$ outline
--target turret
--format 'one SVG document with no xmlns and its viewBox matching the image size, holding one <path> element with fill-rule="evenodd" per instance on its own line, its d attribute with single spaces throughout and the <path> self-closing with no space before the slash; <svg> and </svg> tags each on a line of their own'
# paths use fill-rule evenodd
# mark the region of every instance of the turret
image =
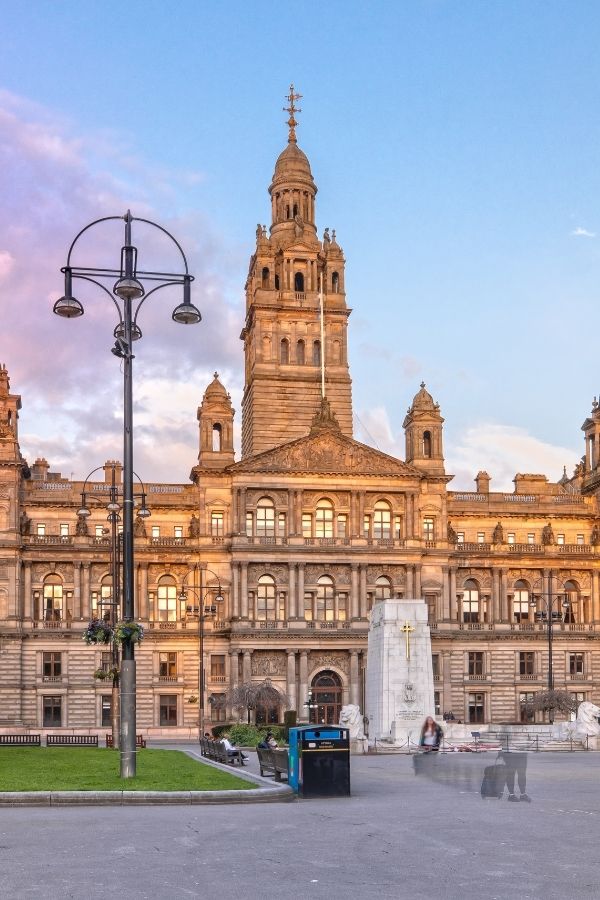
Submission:
<svg viewBox="0 0 600 900">
<path fill-rule="evenodd" d="M 406 462 L 432 475 L 445 475 L 443 452 L 443 419 L 439 410 L 439 404 L 435 403 L 422 381 L 419 391 L 415 396 L 405 418 L 403 425 L 405 430 L 406 450 Z"/>
</svg>

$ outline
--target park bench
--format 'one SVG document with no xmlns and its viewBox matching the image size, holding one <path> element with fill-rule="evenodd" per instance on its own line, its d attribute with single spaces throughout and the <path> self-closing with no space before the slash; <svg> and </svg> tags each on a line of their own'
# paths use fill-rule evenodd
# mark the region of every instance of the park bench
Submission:
<svg viewBox="0 0 600 900">
<path fill-rule="evenodd" d="M 236 762 L 242 766 L 244 765 L 243 755 L 241 750 L 236 750 L 234 754 L 229 755 L 224 745 L 221 741 L 213 740 L 203 737 L 200 741 L 201 754 L 211 760 L 227 765 L 235 765 Z"/>
<path fill-rule="evenodd" d="M 146 740 L 143 736 L 138 734 L 136 737 L 136 749 L 146 749 Z M 113 738 L 112 734 L 105 734 L 106 748 L 113 748 Z"/>
<path fill-rule="evenodd" d="M 265 772 L 268 774 L 273 773 L 275 781 L 281 781 L 281 776 L 285 775 L 287 779 L 288 771 L 288 751 L 282 748 L 270 749 L 257 748 L 257 753 L 259 762 L 261 778 Z"/>
<path fill-rule="evenodd" d="M 30 746 L 41 747 L 41 736 L 37 734 L 20 735 L 8 734 L 6 735 L 0 735 L 0 746 Z"/>
<path fill-rule="evenodd" d="M 98 747 L 98 735 L 64 735 L 47 735 L 46 742 L 47 747 L 52 746 L 90 747 Z"/>
</svg>

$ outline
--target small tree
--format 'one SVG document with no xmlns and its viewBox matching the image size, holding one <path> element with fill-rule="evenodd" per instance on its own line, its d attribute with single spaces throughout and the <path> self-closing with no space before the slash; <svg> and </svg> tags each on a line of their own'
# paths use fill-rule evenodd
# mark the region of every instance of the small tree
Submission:
<svg viewBox="0 0 600 900">
<path fill-rule="evenodd" d="M 245 682 L 232 689 L 227 696 L 229 703 L 238 710 L 247 709 L 247 720 L 250 725 L 251 710 L 259 706 L 270 707 L 288 703 L 288 697 L 272 684 L 268 678 L 261 682 Z"/>
<path fill-rule="evenodd" d="M 533 697 L 527 704 L 527 709 L 534 713 L 538 711 L 549 712 L 551 721 L 553 721 L 554 712 L 558 711 L 566 714 L 570 714 L 576 712 L 578 704 L 576 699 L 573 695 L 566 691 L 552 690 L 546 690 L 536 693 Z"/>
</svg>

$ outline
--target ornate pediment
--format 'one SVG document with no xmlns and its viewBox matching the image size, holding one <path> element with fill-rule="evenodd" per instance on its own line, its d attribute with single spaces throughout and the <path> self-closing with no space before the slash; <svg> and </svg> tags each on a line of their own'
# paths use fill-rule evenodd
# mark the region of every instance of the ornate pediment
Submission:
<svg viewBox="0 0 600 900">
<path fill-rule="evenodd" d="M 307 436 L 243 460 L 233 466 L 233 471 L 241 472 L 298 473 L 329 474 L 333 475 L 344 474 L 371 476 L 376 475 L 398 477 L 422 478 L 422 473 L 408 464 L 345 436 L 334 428 L 329 429 L 322 427 Z"/>
</svg>

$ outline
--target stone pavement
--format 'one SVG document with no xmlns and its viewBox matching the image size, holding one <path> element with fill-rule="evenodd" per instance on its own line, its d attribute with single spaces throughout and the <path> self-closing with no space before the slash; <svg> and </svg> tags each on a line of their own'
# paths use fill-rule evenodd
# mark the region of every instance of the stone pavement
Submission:
<svg viewBox="0 0 600 900">
<path fill-rule="evenodd" d="M 597 843 L 600 821 L 600 754 L 527 754 L 527 790 L 532 803 L 480 798 L 479 789 L 484 767 L 493 763 L 495 754 L 448 754 L 431 761 L 417 776 L 410 755 L 352 757 L 352 797 L 266 805 L 53 808 L 0 808 L 0 867 L 3 895 L 12 898 L 157 898 L 216 897 L 220 900 L 272 898 L 361 898 L 486 898 L 529 900 L 533 898 L 596 898 L 600 893 Z"/>
</svg>

